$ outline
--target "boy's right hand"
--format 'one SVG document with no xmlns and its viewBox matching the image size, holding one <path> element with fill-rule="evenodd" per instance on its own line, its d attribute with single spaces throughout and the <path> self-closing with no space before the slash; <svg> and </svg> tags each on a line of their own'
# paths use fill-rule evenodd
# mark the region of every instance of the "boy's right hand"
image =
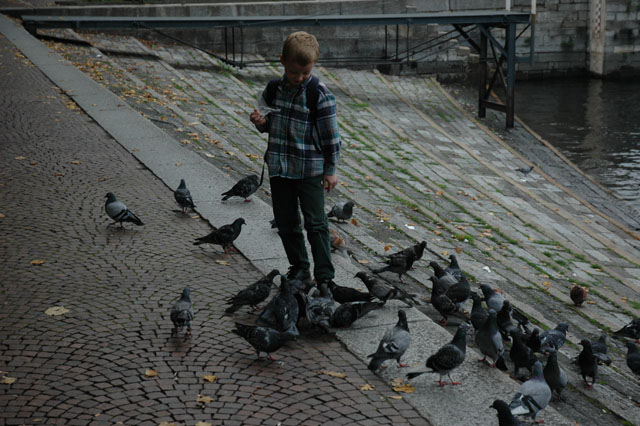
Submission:
<svg viewBox="0 0 640 426">
<path fill-rule="evenodd" d="M 255 108 L 252 113 L 250 115 L 250 119 L 252 123 L 256 125 L 261 126 L 265 125 L 267 122 L 265 117 L 261 115 L 259 111 Z"/>
</svg>

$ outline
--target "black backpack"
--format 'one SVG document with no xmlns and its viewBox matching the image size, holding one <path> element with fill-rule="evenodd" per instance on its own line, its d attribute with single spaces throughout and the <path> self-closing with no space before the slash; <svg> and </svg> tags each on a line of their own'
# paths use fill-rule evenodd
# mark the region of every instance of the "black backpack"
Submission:
<svg viewBox="0 0 640 426">
<path fill-rule="evenodd" d="M 307 106 L 310 110 L 309 115 L 309 122 L 315 127 L 317 112 L 317 106 L 319 98 L 319 91 L 318 87 L 320 82 L 318 78 L 312 75 L 311 79 L 307 85 L 305 93 Z M 265 98 L 267 105 L 272 106 L 276 95 L 278 85 L 282 79 L 279 78 L 271 80 L 267 85 L 266 92 L 266 98 Z"/>
</svg>

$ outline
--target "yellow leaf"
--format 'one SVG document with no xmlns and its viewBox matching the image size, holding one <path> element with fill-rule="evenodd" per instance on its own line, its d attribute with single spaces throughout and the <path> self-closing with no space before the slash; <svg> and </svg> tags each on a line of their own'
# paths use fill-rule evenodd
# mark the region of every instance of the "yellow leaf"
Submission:
<svg viewBox="0 0 640 426">
<path fill-rule="evenodd" d="M 162 422 L 157 425 L 159 426 L 176 426 L 176 423 L 172 422 Z"/>
<path fill-rule="evenodd" d="M 363 385 L 359 388 L 363 391 L 375 390 L 374 389 L 374 387 L 368 383 Z"/>
<path fill-rule="evenodd" d="M 392 399 L 401 400 L 402 398 L 402 396 L 396 395 L 394 396 L 388 396 L 388 398 Z"/>
<path fill-rule="evenodd" d="M 46 316 L 47 315 L 52 316 L 56 316 L 63 315 L 69 312 L 70 311 L 62 306 L 54 306 L 49 308 L 45 311 Z"/>
<path fill-rule="evenodd" d="M 551 282 L 547 281 L 542 282 L 542 285 L 546 287 L 550 287 L 551 286 Z"/>
<path fill-rule="evenodd" d="M 256 154 L 245 154 L 248 158 L 255 159 L 260 159 L 260 156 Z"/>
<path fill-rule="evenodd" d="M 35 161 L 31 161 L 30 164 L 32 166 L 36 165 L 37 163 Z"/>
<path fill-rule="evenodd" d="M 187 139 L 183 139 L 179 141 L 183 144 L 189 144 L 193 143 L 189 140 Z"/>
<path fill-rule="evenodd" d="M 206 375 L 202 377 L 204 378 L 203 379 L 208 381 L 212 383 L 216 381 L 217 380 L 217 376 L 213 375 Z"/>
<path fill-rule="evenodd" d="M 358 259 L 358 263 L 363 264 L 368 264 L 369 262 L 369 261 L 364 259 L 360 259 L 359 261 Z"/>
<path fill-rule="evenodd" d="M 200 421 L 196 423 L 195 426 L 212 426 L 212 423 L 209 423 Z"/>
<path fill-rule="evenodd" d="M 0 379 L 0 384 L 13 384 L 17 379 L 13 377 L 3 376 L 1 380 Z"/>
<path fill-rule="evenodd" d="M 441 196 L 443 195 L 443 191 L 441 190 L 436 192 L 436 196 Z"/>
<path fill-rule="evenodd" d="M 403 383 L 403 379 L 401 378 L 396 378 L 392 380 L 391 385 L 395 387 L 396 386 L 401 386 Z"/>
<path fill-rule="evenodd" d="M 14 160 L 24 160 L 27 158 L 23 156 L 18 156 L 14 158 L 16 159 Z"/>
<path fill-rule="evenodd" d="M 154 377 L 158 376 L 158 372 L 152 369 L 147 369 L 145 372 L 145 376 L 150 377 Z"/>
<path fill-rule="evenodd" d="M 60 177 L 64 176 L 64 174 L 59 172 L 57 172 L 56 171 L 55 176 Z"/>
<path fill-rule="evenodd" d="M 5 215 L 0 213 L 0 219 L 2 219 L 6 217 Z"/>
<path fill-rule="evenodd" d="M 441 233 L 441 231 L 440 231 L 436 229 L 437 230 L 433 230 L 433 233 L 436 235 L 440 235 Z"/>
<path fill-rule="evenodd" d="M 215 262 L 221 265 L 225 265 L 225 266 L 229 265 L 229 262 L 224 260 L 216 260 Z"/>
<path fill-rule="evenodd" d="M 36 259 L 29 262 L 33 265 L 40 265 L 45 263 L 47 261 L 39 259 Z"/>
<path fill-rule="evenodd" d="M 176 162 L 175 165 L 179 167 L 183 164 L 180 162 Z"/>
<path fill-rule="evenodd" d="M 345 373 L 336 372 L 325 370 L 321 370 L 320 373 L 331 376 L 341 378 L 347 377 Z"/>
<path fill-rule="evenodd" d="M 595 305 L 596 303 L 596 302 L 591 300 L 587 300 L 586 303 Z"/>
<path fill-rule="evenodd" d="M 193 219 L 198 219 L 201 217 L 199 215 L 195 215 L 190 217 Z"/>
<path fill-rule="evenodd" d="M 77 165 L 81 164 L 81 161 L 79 160 L 74 160 L 70 162 L 72 163 L 71 164 Z"/>
<path fill-rule="evenodd" d="M 626 303 L 628 301 L 627 297 L 621 297 L 621 301 L 624 303 Z"/>
<path fill-rule="evenodd" d="M 212 397 L 200 394 L 199 394 L 196 401 L 198 403 L 203 403 L 203 404 L 207 403 L 211 403 L 213 400 L 213 398 Z"/>
<path fill-rule="evenodd" d="M 449 254 L 448 251 L 444 250 L 446 251 L 442 251 L 441 254 L 441 255 L 446 257 Z"/>
<path fill-rule="evenodd" d="M 463 251 L 461 247 L 456 247 L 455 250 L 457 254 L 463 253 L 461 252 Z"/>
<path fill-rule="evenodd" d="M 409 384 L 404 384 L 400 386 L 396 386 L 392 389 L 397 392 L 412 393 L 415 391 L 415 387 Z"/>
</svg>

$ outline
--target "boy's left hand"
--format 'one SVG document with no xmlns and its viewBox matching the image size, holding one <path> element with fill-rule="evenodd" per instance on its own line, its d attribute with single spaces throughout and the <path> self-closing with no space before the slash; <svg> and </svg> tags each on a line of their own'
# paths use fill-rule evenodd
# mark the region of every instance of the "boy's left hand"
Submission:
<svg viewBox="0 0 640 426">
<path fill-rule="evenodd" d="M 326 191 L 329 192 L 337 185 L 338 180 L 337 175 L 333 174 L 335 175 L 324 175 L 323 180 L 323 186 Z"/>
</svg>

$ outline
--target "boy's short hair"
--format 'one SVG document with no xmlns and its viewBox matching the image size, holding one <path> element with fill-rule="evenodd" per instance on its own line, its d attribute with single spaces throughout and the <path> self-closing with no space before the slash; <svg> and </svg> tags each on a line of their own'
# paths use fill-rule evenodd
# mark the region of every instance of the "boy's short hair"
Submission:
<svg viewBox="0 0 640 426">
<path fill-rule="evenodd" d="M 294 60 L 299 65 L 304 66 L 317 61 L 319 56 L 319 45 L 315 36 L 303 31 L 299 31 L 293 33 L 288 36 L 284 43 L 282 51 L 282 56 L 284 61 Z"/>
</svg>

